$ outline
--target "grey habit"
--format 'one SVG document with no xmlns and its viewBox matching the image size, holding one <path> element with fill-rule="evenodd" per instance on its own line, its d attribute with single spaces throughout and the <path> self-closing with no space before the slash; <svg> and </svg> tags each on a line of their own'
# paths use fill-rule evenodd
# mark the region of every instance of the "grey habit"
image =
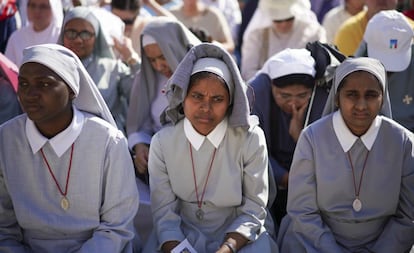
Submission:
<svg viewBox="0 0 414 253">
<path fill-rule="evenodd" d="M 247 87 L 241 77 L 236 64 L 229 53 L 219 46 L 208 43 L 203 43 L 192 48 L 183 59 L 168 82 L 167 91 L 169 106 L 163 115 L 163 122 L 170 124 L 155 134 L 151 141 L 149 163 L 151 200 L 154 222 L 154 231 L 143 251 L 150 252 L 158 251 L 164 242 L 171 240 L 183 241 L 186 237 L 199 253 L 215 252 L 221 245 L 226 233 L 238 232 L 250 241 L 238 252 L 278 252 L 277 246 L 266 229 L 265 221 L 267 215 L 266 208 L 269 187 L 268 178 L 268 163 L 265 137 L 259 126 L 257 117 L 249 115 L 250 111 L 246 91 Z M 223 138 L 216 148 L 209 140 L 205 139 L 199 149 L 194 151 L 194 160 L 193 173 L 197 175 L 197 185 L 202 185 L 207 176 L 207 165 L 213 150 L 217 150 L 202 205 L 204 212 L 204 218 L 200 220 L 196 218 L 197 204 L 189 152 L 189 140 L 184 131 L 185 120 L 181 110 L 195 63 L 201 58 L 217 58 L 228 66 L 234 87 L 230 87 L 232 106 L 227 116 L 228 124 Z"/>
<path fill-rule="evenodd" d="M 158 17 L 146 25 L 141 35 L 141 44 L 143 35 L 149 35 L 155 39 L 163 54 L 171 70 L 175 71 L 178 65 L 191 47 L 200 43 L 200 42 L 182 23 L 174 19 L 166 17 Z M 127 135 L 138 131 L 146 119 L 150 117 L 150 106 L 156 95 L 158 82 L 157 71 L 152 68 L 149 58 L 145 56 L 142 45 L 141 50 L 142 63 L 140 72 L 136 76 L 131 93 L 130 102 L 127 119 Z"/>
<path fill-rule="evenodd" d="M 382 115 L 377 116 L 366 133 L 360 137 L 354 136 L 343 121 L 340 110 L 327 115 L 304 129 L 297 144 L 290 172 L 287 210 L 287 214 L 282 221 L 278 237 L 278 243 L 283 253 L 299 253 L 303 252 L 322 253 L 340 252 L 345 253 L 357 252 L 368 253 L 408 252 L 414 243 L 414 135 L 389 117 L 389 99 L 386 92 L 386 71 L 378 60 L 366 58 L 349 58 L 337 67 L 333 89 L 335 92 L 342 80 L 350 73 L 357 71 L 366 71 L 375 75 L 384 89 L 384 105 L 381 111 Z M 357 197 L 362 205 L 361 210 L 352 206 Z M 333 99 L 329 105 L 328 111 L 334 108 Z"/>
<path fill-rule="evenodd" d="M 23 63 L 36 62 L 46 66 L 60 76 L 74 92 L 76 97 L 73 101 L 74 114 L 70 126 L 50 139 L 43 136 L 37 129 L 32 121 L 24 113 L 0 126 L 0 146 L 5 147 L 0 150 L 0 253 L 48 253 L 65 252 L 88 253 L 132 253 L 134 233 L 133 219 L 137 211 L 139 202 L 132 164 L 124 135 L 116 127 L 115 122 L 96 86 L 76 55 L 65 47 L 55 44 L 43 44 L 24 49 Z M 70 204 L 66 208 L 61 203 L 62 195 L 57 188 L 57 184 L 65 189 L 65 180 L 67 187 L 66 198 Z M 42 152 L 46 158 L 42 159 Z M 71 169 L 69 174 L 68 163 Z"/>
</svg>

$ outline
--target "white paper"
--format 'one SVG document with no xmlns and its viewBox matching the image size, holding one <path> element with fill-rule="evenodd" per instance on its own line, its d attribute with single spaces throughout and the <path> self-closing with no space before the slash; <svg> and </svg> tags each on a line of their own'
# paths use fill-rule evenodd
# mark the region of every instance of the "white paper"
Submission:
<svg viewBox="0 0 414 253">
<path fill-rule="evenodd" d="M 184 241 L 183 241 L 173 249 L 172 249 L 171 253 L 197 253 L 197 252 L 188 241 L 186 238 Z"/>
</svg>

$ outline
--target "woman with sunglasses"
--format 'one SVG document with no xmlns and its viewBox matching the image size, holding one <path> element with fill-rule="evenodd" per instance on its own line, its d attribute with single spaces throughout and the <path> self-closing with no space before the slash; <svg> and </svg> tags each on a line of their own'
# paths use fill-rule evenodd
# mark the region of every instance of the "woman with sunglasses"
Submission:
<svg viewBox="0 0 414 253">
<path fill-rule="evenodd" d="M 75 7 L 67 12 L 64 20 L 61 34 L 58 42 L 73 51 L 81 60 L 88 72 L 92 77 L 110 109 L 119 129 L 125 132 L 126 113 L 129 101 L 129 95 L 134 76 L 140 67 L 139 59 L 127 62 L 131 65 L 128 66 L 118 59 L 116 59 L 112 50 L 105 38 L 100 23 L 91 10 L 87 7 Z M 126 48 L 132 56 L 134 52 L 132 48 Z"/>
</svg>

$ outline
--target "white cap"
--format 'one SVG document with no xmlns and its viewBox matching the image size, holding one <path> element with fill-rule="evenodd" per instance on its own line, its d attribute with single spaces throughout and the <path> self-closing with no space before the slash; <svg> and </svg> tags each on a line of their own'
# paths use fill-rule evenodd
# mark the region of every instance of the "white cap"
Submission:
<svg viewBox="0 0 414 253">
<path fill-rule="evenodd" d="M 232 97 L 232 94 L 234 90 L 234 85 L 233 81 L 232 76 L 228 67 L 224 62 L 216 58 L 206 57 L 205 58 L 201 58 L 196 61 L 193 67 L 191 74 L 192 75 L 196 73 L 204 71 L 216 74 L 217 75 L 224 79 L 229 90 L 230 97 Z"/>
<path fill-rule="evenodd" d="M 294 17 L 300 12 L 300 6 L 297 0 L 260 0 L 258 8 L 259 8 L 273 21 L 277 20 L 275 21 L 285 20 Z"/>
<path fill-rule="evenodd" d="M 158 44 L 154 37 L 150 36 L 152 35 L 147 34 L 143 34 L 142 39 L 142 47 L 144 47 L 151 44 Z"/>
<path fill-rule="evenodd" d="M 381 11 L 372 17 L 368 23 L 364 36 L 364 40 L 367 44 L 367 52 L 369 57 L 375 58 L 381 61 L 387 71 L 397 72 L 405 70 L 408 67 L 411 60 L 411 47 L 414 34 L 412 27 L 403 14 L 395 10 L 387 10 L 385 11 Z"/>
<path fill-rule="evenodd" d="M 310 52 L 306 49 L 292 49 L 288 48 L 274 55 L 267 60 L 263 67 L 260 71 L 262 73 L 266 73 L 272 80 L 280 77 L 292 74 L 306 74 L 315 77 L 316 72 L 315 67 L 315 61 Z"/>
</svg>

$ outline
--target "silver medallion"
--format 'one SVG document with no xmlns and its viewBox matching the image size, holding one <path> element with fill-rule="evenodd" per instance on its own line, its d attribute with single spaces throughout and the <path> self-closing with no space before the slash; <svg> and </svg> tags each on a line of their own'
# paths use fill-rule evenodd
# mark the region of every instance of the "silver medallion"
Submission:
<svg viewBox="0 0 414 253">
<path fill-rule="evenodd" d="M 199 208 L 196 212 L 195 214 L 198 220 L 201 220 L 199 221 L 203 220 L 204 215 L 204 211 L 203 213 L 202 209 Z"/>
<path fill-rule="evenodd" d="M 67 209 L 68 211 L 69 206 L 69 202 L 67 198 L 65 197 L 64 196 L 61 200 L 60 204 L 61 204 L 62 209 L 66 211 Z"/>
<path fill-rule="evenodd" d="M 353 202 L 352 207 L 353 205 L 353 209 L 357 212 L 359 212 L 362 208 L 362 203 L 359 198 L 356 198 Z"/>
</svg>

